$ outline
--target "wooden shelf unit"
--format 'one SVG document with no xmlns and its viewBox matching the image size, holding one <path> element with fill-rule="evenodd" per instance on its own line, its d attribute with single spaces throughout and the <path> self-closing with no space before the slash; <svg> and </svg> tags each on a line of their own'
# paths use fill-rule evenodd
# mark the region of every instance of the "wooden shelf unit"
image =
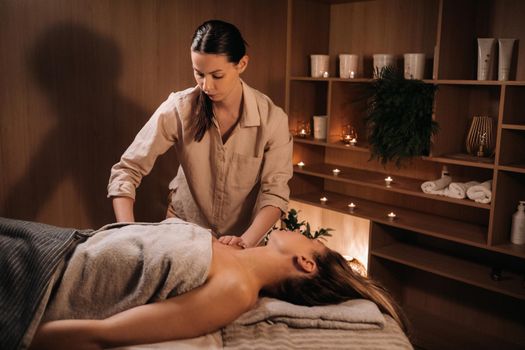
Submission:
<svg viewBox="0 0 525 350">
<path fill-rule="evenodd" d="M 336 181 L 390 191 L 404 194 L 462 205 L 475 207 L 490 210 L 490 204 L 486 204 L 478 203 L 472 200 L 466 199 L 458 199 L 445 196 L 424 193 L 421 189 L 422 180 L 414 179 L 407 177 L 396 177 L 390 186 L 386 186 L 385 180 L 386 174 L 371 171 L 356 169 L 349 167 L 344 167 L 332 164 L 309 164 L 302 167 L 294 165 L 294 172 L 300 174 L 306 174 Z M 337 175 L 332 174 L 334 169 L 339 169 L 341 172 Z"/>
<path fill-rule="evenodd" d="M 464 222 L 446 217 L 431 215 L 427 213 L 410 210 L 405 208 L 355 197 L 342 195 L 338 193 L 327 191 L 321 191 L 319 192 L 312 192 L 292 196 L 293 200 L 346 214 L 370 220 L 371 221 L 418 232 L 427 235 L 478 247 L 486 248 L 487 244 L 486 237 L 487 227 L 481 224 Z M 394 221 L 390 221 L 387 215 L 393 211 L 397 216 Z M 357 205 L 353 212 L 350 212 L 348 205 L 352 202 Z M 327 202 L 323 204 L 319 199 L 323 197 L 329 198 Z M 453 227 L 446 231 L 441 230 L 444 227 Z"/>
<path fill-rule="evenodd" d="M 516 44 L 509 81 L 476 81 L 477 53 L 477 37 L 485 37 L 525 39 L 525 2 L 517 0 L 374 0 L 364 1 L 289 0 L 289 21 L 286 93 L 286 105 L 292 133 L 301 120 L 312 124 L 313 115 L 327 115 L 327 139 L 294 137 L 294 176 L 290 183 L 292 199 L 319 207 L 370 220 L 369 273 L 385 284 L 399 301 L 412 321 L 417 346 L 424 349 L 459 348 L 525 348 L 525 246 L 510 244 L 511 219 L 519 200 L 525 199 L 525 133 L 525 45 Z M 372 53 L 391 53 L 397 56 L 397 68 L 402 68 L 402 53 L 423 52 L 427 56 L 424 83 L 438 85 L 433 118 L 441 125 L 429 155 L 415 158 L 404 167 L 398 168 L 391 164 L 382 165 L 372 158 L 367 140 L 366 103 L 372 78 Z M 492 179 L 492 200 L 489 204 L 426 194 L 419 189 L 422 182 L 439 178 L 443 165 L 447 167 L 454 181 L 484 181 Z M 495 142 L 493 157 L 475 157 L 467 154 L 465 141 L 472 116 L 487 115 L 493 120 Z M 359 54 L 359 68 L 355 79 L 339 79 L 337 56 L 341 53 Z M 329 78 L 310 78 L 309 73 L 309 54 L 330 54 Z M 358 143 L 354 147 L 341 143 L 341 128 L 349 122 L 357 129 Z M 502 268 L 505 279 L 497 282 L 490 279 L 490 270 L 495 267 Z M 386 176 L 393 176 L 394 182 L 388 189 L 383 181 Z M 386 217 L 391 210 L 398 216 L 393 222 Z M 351 201 L 358 205 L 352 213 L 347 207 Z M 337 177 L 332 174 L 334 167 L 342 171 Z M 319 202 L 322 196 L 329 198 L 326 204 Z M 295 165 L 301 161 L 307 164 L 301 168 Z"/>
<path fill-rule="evenodd" d="M 523 286 L 525 275 L 507 269 L 512 268 L 516 269 L 523 268 L 524 262 L 514 259 L 507 258 L 507 265 L 499 281 L 491 278 L 492 268 L 501 268 L 498 253 L 490 252 L 447 242 L 439 239 L 427 238 L 423 239 L 414 232 L 401 231 L 397 229 L 384 226 L 382 227 L 374 227 L 374 231 L 377 236 L 371 250 L 371 255 L 392 261 L 444 277 L 523 300 L 525 300 L 525 290 Z M 470 260 L 457 256 L 458 251 L 465 255 L 471 255 Z"/>
</svg>

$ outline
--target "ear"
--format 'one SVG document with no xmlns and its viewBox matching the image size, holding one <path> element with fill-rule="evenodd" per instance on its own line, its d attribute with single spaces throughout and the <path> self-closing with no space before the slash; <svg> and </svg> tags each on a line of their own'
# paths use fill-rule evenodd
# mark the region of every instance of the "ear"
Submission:
<svg viewBox="0 0 525 350">
<path fill-rule="evenodd" d="M 237 65 L 238 72 L 239 74 L 243 73 L 246 68 L 247 68 L 249 60 L 249 56 L 248 55 L 244 55 L 240 60 L 238 64 Z"/>
<path fill-rule="evenodd" d="M 295 257 L 295 259 L 296 265 L 298 269 L 299 270 L 304 273 L 308 273 L 307 274 L 315 272 L 317 267 L 315 262 L 312 257 L 304 255 L 299 255 Z"/>
</svg>

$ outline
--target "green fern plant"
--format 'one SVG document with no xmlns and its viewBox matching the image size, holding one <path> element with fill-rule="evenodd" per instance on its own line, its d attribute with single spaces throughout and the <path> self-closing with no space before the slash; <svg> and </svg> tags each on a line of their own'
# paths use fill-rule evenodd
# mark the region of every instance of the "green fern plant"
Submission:
<svg viewBox="0 0 525 350">
<path fill-rule="evenodd" d="M 291 231 L 299 230 L 302 234 L 308 238 L 313 239 L 324 239 L 333 235 L 329 232 L 334 230 L 330 228 L 320 228 L 312 233 L 312 231 L 309 223 L 305 221 L 299 221 L 298 215 L 298 211 L 294 209 L 290 209 L 287 214 L 287 217 L 281 220 L 286 228 Z"/>
<path fill-rule="evenodd" d="M 371 85 L 371 97 L 368 101 L 368 114 L 365 120 L 368 128 L 368 140 L 371 151 L 371 159 L 377 159 L 384 165 L 389 162 L 395 162 L 396 166 L 400 167 L 404 161 L 414 156 L 427 155 L 430 150 L 432 135 L 436 134 L 439 128 L 438 123 L 432 119 L 434 96 L 438 86 L 431 84 L 427 84 L 420 80 L 413 80 L 405 79 L 401 73 L 390 67 L 386 67 L 380 73 L 379 77 Z"/>
</svg>

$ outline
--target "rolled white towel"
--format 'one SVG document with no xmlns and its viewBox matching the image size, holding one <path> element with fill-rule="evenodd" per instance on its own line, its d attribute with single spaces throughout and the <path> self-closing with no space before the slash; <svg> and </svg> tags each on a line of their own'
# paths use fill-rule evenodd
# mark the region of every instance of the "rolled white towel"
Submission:
<svg viewBox="0 0 525 350">
<path fill-rule="evenodd" d="M 467 194 L 468 198 L 477 202 L 486 204 L 491 202 L 491 191 L 492 179 L 471 187 L 467 190 Z"/>
<path fill-rule="evenodd" d="M 423 182 L 421 185 L 421 188 L 424 193 L 431 194 L 439 194 L 444 195 L 444 191 L 443 191 L 448 185 L 451 181 L 451 177 L 447 175 L 443 175 L 440 179 L 435 179 L 437 180 Z"/>
<path fill-rule="evenodd" d="M 466 197 L 466 193 L 469 188 L 476 185 L 479 185 L 480 183 L 476 181 L 472 181 L 464 183 L 456 182 L 451 182 L 448 187 L 446 194 L 449 197 L 453 198 L 462 199 Z"/>
</svg>

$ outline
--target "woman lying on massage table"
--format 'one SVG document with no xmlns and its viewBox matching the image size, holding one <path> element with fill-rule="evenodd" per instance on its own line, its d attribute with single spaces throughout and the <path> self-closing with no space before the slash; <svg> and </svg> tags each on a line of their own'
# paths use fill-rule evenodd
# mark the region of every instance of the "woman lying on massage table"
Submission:
<svg viewBox="0 0 525 350">
<path fill-rule="evenodd" d="M 65 270 L 54 291 L 46 312 L 31 345 L 33 349 L 96 349 L 196 337 L 215 331 L 230 323 L 254 306 L 260 293 L 302 305 L 323 305 L 337 303 L 353 298 L 366 298 L 376 303 L 381 311 L 393 317 L 401 327 L 405 328 L 402 314 L 385 290 L 372 280 L 356 275 L 341 255 L 331 250 L 318 240 L 311 240 L 297 232 L 274 230 L 266 246 L 241 250 L 218 243 L 207 230 L 177 219 L 169 219 L 159 224 L 141 224 L 104 228 L 96 232 L 84 242 L 79 244 L 67 261 Z M 162 275 L 163 280 L 152 283 L 149 273 Z M 154 265 L 163 265 L 167 270 L 159 271 Z"/>
</svg>

